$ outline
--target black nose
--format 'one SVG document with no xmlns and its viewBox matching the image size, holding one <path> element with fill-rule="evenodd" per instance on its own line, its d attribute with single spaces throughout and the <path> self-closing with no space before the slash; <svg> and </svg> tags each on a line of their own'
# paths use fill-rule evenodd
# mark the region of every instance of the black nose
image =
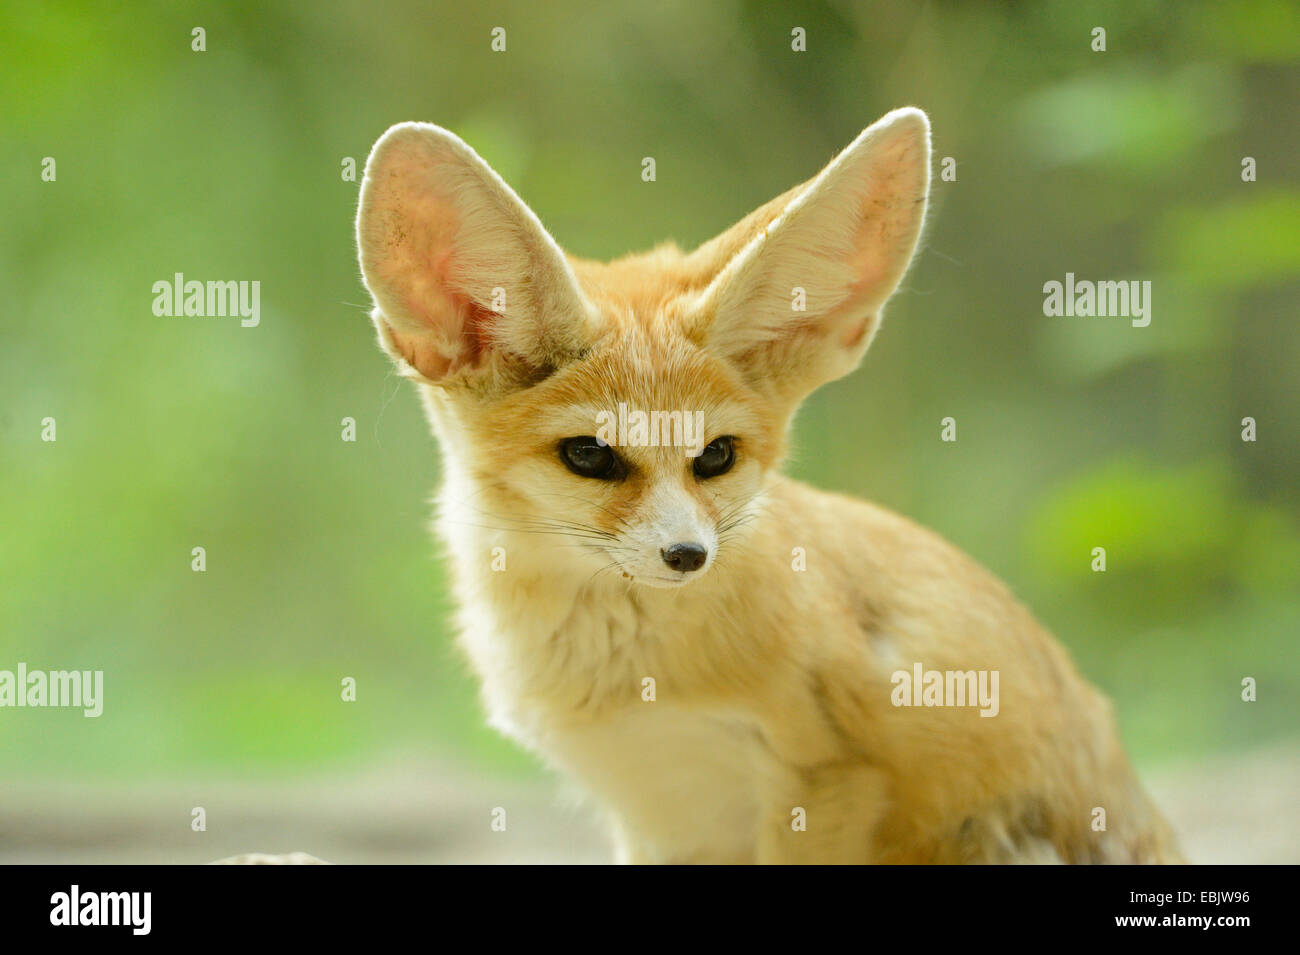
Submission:
<svg viewBox="0 0 1300 955">
<path fill-rule="evenodd" d="M 661 550 L 661 555 L 666 564 L 673 570 L 683 572 L 692 572 L 699 569 L 705 562 L 709 552 L 700 545 L 693 543 L 678 543 L 665 550 Z"/>
</svg>

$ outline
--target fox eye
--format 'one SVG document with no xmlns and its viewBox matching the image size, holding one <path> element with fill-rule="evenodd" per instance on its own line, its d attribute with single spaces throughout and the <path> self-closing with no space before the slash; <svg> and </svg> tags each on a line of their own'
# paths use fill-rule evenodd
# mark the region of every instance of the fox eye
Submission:
<svg viewBox="0 0 1300 955">
<path fill-rule="evenodd" d="M 711 478 L 725 473 L 733 466 L 735 458 L 734 445 L 734 438 L 728 435 L 719 437 L 710 442 L 695 459 L 693 468 L 696 475 L 701 478 Z"/>
<path fill-rule="evenodd" d="M 581 477 L 610 480 L 618 476 L 619 468 L 619 461 L 609 446 L 592 436 L 569 437 L 560 444 L 560 455 L 567 468 Z"/>
</svg>

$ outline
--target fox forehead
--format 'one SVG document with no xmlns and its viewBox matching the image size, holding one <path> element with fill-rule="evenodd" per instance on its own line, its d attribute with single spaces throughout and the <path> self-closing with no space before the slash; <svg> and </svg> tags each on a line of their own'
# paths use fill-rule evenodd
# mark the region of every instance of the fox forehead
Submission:
<svg viewBox="0 0 1300 955">
<path fill-rule="evenodd" d="M 633 254 L 608 262 L 603 262 L 566 256 L 580 287 L 589 300 L 609 320 L 621 324 L 635 323 L 646 331 L 665 324 L 680 327 L 693 299 L 703 292 L 711 278 L 672 243 L 666 243 L 649 252 Z"/>
<path fill-rule="evenodd" d="M 494 431 L 513 434 L 530 443 L 547 444 L 560 437 L 596 434 L 602 415 L 617 417 L 637 413 L 682 416 L 684 428 L 702 427 L 704 434 L 694 436 L 706 441 L 725 433 L 744 437 L 751 452 L 767 465 L 774 462 L 778 452 L 769 434 L 773 419 L 766 397 L 750 387 L 730 364 L 666 328 L 657 335 L 641 327 L 640 322 L 623 322 L 609 329 L 589 352 L 533 387 L 506 394 L 487 408 L 479 426 L 490 424 Z"/>
</svg>

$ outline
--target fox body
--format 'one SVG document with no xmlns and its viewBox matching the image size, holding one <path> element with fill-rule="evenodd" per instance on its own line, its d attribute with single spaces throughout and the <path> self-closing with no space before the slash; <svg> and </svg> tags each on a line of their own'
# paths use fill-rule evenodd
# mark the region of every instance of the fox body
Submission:
<svg viewBox="0 0 1300 955">
<path fill-rule="evenodd" d="M 917 246 L 929 187 L 929 125 L 923 112 L 904 108 L 870 126 L 817 176 L 765 205 L 690 254 L 668 246 L 603 265 L 566 255 L 515 193 L 463 141 L 437 126 L 404 123 L 385 132 L 369 156 L 357 220 L 360 261 L 381 343 L 403 374 L 417 382 L 445 462 L 437 525 L 448 552 L 459 609 L 460 642 L 480 679 L 491 722 L 567 774 L 606 813 L 621 862 L 1176 862 L 1172 838 L 1129 769 L 1105 700 L 1080 677 L 1065 653 L 1001 584 L 941 538 L 879 507 L 802 485 L 779 474 L 792 417 L 807 393 L 857 367 Z M 900 705 L 898 677 L 920 669 L 999 674 L 997 707 Z M 699 443 L 636 439 L 636 427 L 600 439 L 597 424 L 626 409 L 702 416 Z"/>
</svg>

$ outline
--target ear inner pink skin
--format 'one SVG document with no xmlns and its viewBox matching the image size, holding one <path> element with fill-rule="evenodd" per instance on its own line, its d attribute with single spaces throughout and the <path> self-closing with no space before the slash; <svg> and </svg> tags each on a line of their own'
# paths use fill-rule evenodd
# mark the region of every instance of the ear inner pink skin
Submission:
<svg viewBox="0 0 1300 955">
<path fill-rule="evenodd" d="M 425 376 L 435 380 L 466 368 L 478 367 L 487 353 L 491 340 L 491 323 L 496 316 L 493 312 L 474 303 L 468 296 L 456 293 L 448 293 L 448 311 L 454 316 L 448 324 L 459 331 L 459 340 L 462 346 L 454 356 L 446 356 L 427 332 L 403 333 L 388 323 L 393 340 L 409 364 L 421 371 Z M 408 299 L 407 305 L 411 314 L 419 316 L 424 310 Z M 422 323 L 434 328 L 437 323 L 421 318 Z"/>
<path fill-rule="evenodd" d="M 401 298 L 408 319 L 423 327 L 424 331 L 403 331 L 389 323 L 393 339 L 409 363 L 431 378 L 441 378 L 467 367 L 478 367 L 490 343 L 490 325 L 494 313 L 476 304 L 468 295 L 455 290 L 449 277 L 456 272 L 452 248 L 437 248 L 443 238 L 436 238 L 430 228 L 407 227 L 394 236 L 394 245 L 408 249 L 412 261 L 427 259 L 428 266 L 422 269 L 417 266 L 410 271 L 424 276 L 423 281 L 410 282 L 411 290 Z M 434 213 L 437 217 L 439 237 L 453 236 L 458 232 L 449 207 L 439 202 Z M 454 355 L 447 355 L 437 342 L 459 343 Z M 399 286 L 397 276 L 407 270 L 398 268 L 389 282 Z M 418 246 L 434 246 L 430 251 Z"/>
</svg>

